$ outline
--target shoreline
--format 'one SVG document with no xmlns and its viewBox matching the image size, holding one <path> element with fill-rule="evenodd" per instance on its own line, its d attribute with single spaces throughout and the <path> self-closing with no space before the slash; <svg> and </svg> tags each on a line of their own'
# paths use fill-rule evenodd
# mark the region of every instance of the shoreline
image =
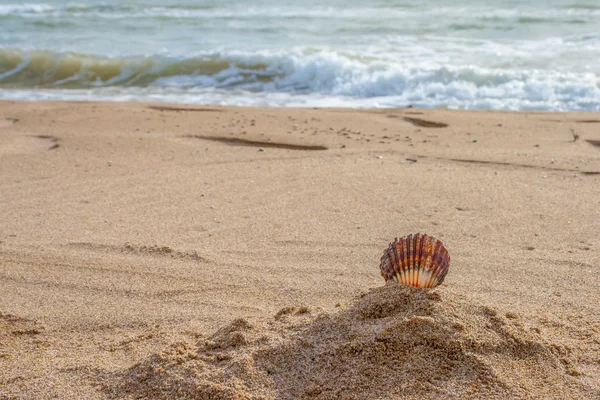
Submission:
<svg viewBox="0 0 600 400">
<path fill-rule="evenodd" d="M 412 104 L 408 104 L 404 106 L 317 106 L 313 105 L 299 106 L 282 106 L 278 105 L 274 106 L 254 105 L 228 105 L 212 103 L 179 102 L 156 100 L 126 100 L 86 99 L 82 100 L 72 99 L 35 99 L 31 100 L 15 99 L 4 99 L 0 98 L 0 104 L 5 103 L 23 104 L 32 103 L 57 103 L 90 104 L 120 104 L 133 105 L 137 104 L 149 106 L 156 106 L 167 109 L 171 108 L 175 111 L 185 111 L 186 108 L 192 109 L 193 108 L 252 109 L 301 110 L 395 110 L 437 110 L 463 112 L 504 113 L 557 114 L 600 114 L 600 110 L 556 110 L 534 109 L 530 110 L 524 109 L 515 110 L 486 108 L 475 108 L 471 109 L 463 108 L 439 107 L 423 107 Z M 15 89 L 0 89 L 8 91 Z M 180 107 L 184 110 L 175 110 Z"/>
</svg>

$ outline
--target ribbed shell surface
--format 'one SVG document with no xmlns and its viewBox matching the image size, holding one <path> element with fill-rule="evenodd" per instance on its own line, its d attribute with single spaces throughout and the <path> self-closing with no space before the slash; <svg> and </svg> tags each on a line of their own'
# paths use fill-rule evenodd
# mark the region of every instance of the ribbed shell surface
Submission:
<svg viewBox="0 0 600 400">
<path fill-rule="evenodd" d="M 434 287 L 442 283 L 449 269 L 450 256 L 440 240 L 426 234 L 418 234 L 395 239 L 384 252 L 381 258 L 380 270 L 383 277 L 387 281 L 392 279 L 400 283 L 416 287 L 429 288 Z"/>
</svg>

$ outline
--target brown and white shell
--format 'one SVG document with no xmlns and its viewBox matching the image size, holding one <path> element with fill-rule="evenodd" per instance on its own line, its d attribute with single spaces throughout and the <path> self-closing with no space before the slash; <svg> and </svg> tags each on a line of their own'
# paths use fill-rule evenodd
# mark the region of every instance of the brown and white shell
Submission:
<svg viewBox="0 0 600 400">
<path fill-rule="evenodd" d="M 415 287 L 428 288 L 434 287 L 442 283 L 449 269 L 450 256 L 441 241 L 432 236 L 418 233 L 415 235 L 411 234 L 405 237 L 395 239 L 383 253 L 380 266 L 381 274 L 386 281 L 393 280 L 406 285 L 410 285 Z"/>
</svg>

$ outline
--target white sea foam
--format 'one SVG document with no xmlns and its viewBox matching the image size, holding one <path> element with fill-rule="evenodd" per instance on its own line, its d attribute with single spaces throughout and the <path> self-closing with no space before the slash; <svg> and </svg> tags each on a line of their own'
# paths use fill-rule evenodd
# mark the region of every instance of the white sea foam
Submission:
<svg viewBox="0 0 600 400">
<path fill-rule="evenodd" d="M 54 6 L 48 4 L 36 3 L 26 3 L 24 4 L 0 4 L 0 16 L 5 15 L 15 15 L 17 16 L 27 14 L 39 14 L 44 13 L 55 10 Z"/>
<path fill-rule="evenodd" d="M 252 92 L 283 93 L 308 97 L 312 94 L 317 94 L 322 98 L 330 97 L 359 106 L 367 106 L 374 103 L 373 98 L 381 105 L 396 106 L 411 104 L 429 107 L 492 108 L 499 109 L 552 109 L 556 110 L 577 109 L 600 110 L 600 90 L 596 76 L 591 73 L 575 73 L 524 69 L 518 70 L 489 69 L 471 65 L 449 67 L 433 63 L 423 66 L 412 66 L 380 61 L 369 63 L 349 59 L 338 54 L 323 52 L 308 56 L 303 54 L 271 55 L 235 55 L 235 62 L 230 59 L 230 67 L 212 76 L 175 76 L 160 78 L 154 82 L 153 87 L 234 89 Z M 264 69 L 257 70 L 248 66 L 265 65 Z"/>
</svg>

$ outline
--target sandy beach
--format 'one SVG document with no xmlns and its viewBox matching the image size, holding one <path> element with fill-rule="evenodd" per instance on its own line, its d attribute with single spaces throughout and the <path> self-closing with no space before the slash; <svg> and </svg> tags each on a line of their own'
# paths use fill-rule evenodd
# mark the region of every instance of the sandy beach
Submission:
<svg viewBox="0 0 600 400">
<path fill-rule="evenodd" d="M 439 109 L 343 109 L 245 108 L 151 103 L 47 102 L 0 101 L 0 399 L 196 398 L 201 399 L 390 399 L 465 398 L 600 399 L 600 113 L 463 111 Z M 443 285 L 431 290 L 414 290 L 385 283 L 379 272 L 379 258 L 393 238 L 419 232 L 441 238 L 451 254 L 451 269 Z"/>
</svg>

